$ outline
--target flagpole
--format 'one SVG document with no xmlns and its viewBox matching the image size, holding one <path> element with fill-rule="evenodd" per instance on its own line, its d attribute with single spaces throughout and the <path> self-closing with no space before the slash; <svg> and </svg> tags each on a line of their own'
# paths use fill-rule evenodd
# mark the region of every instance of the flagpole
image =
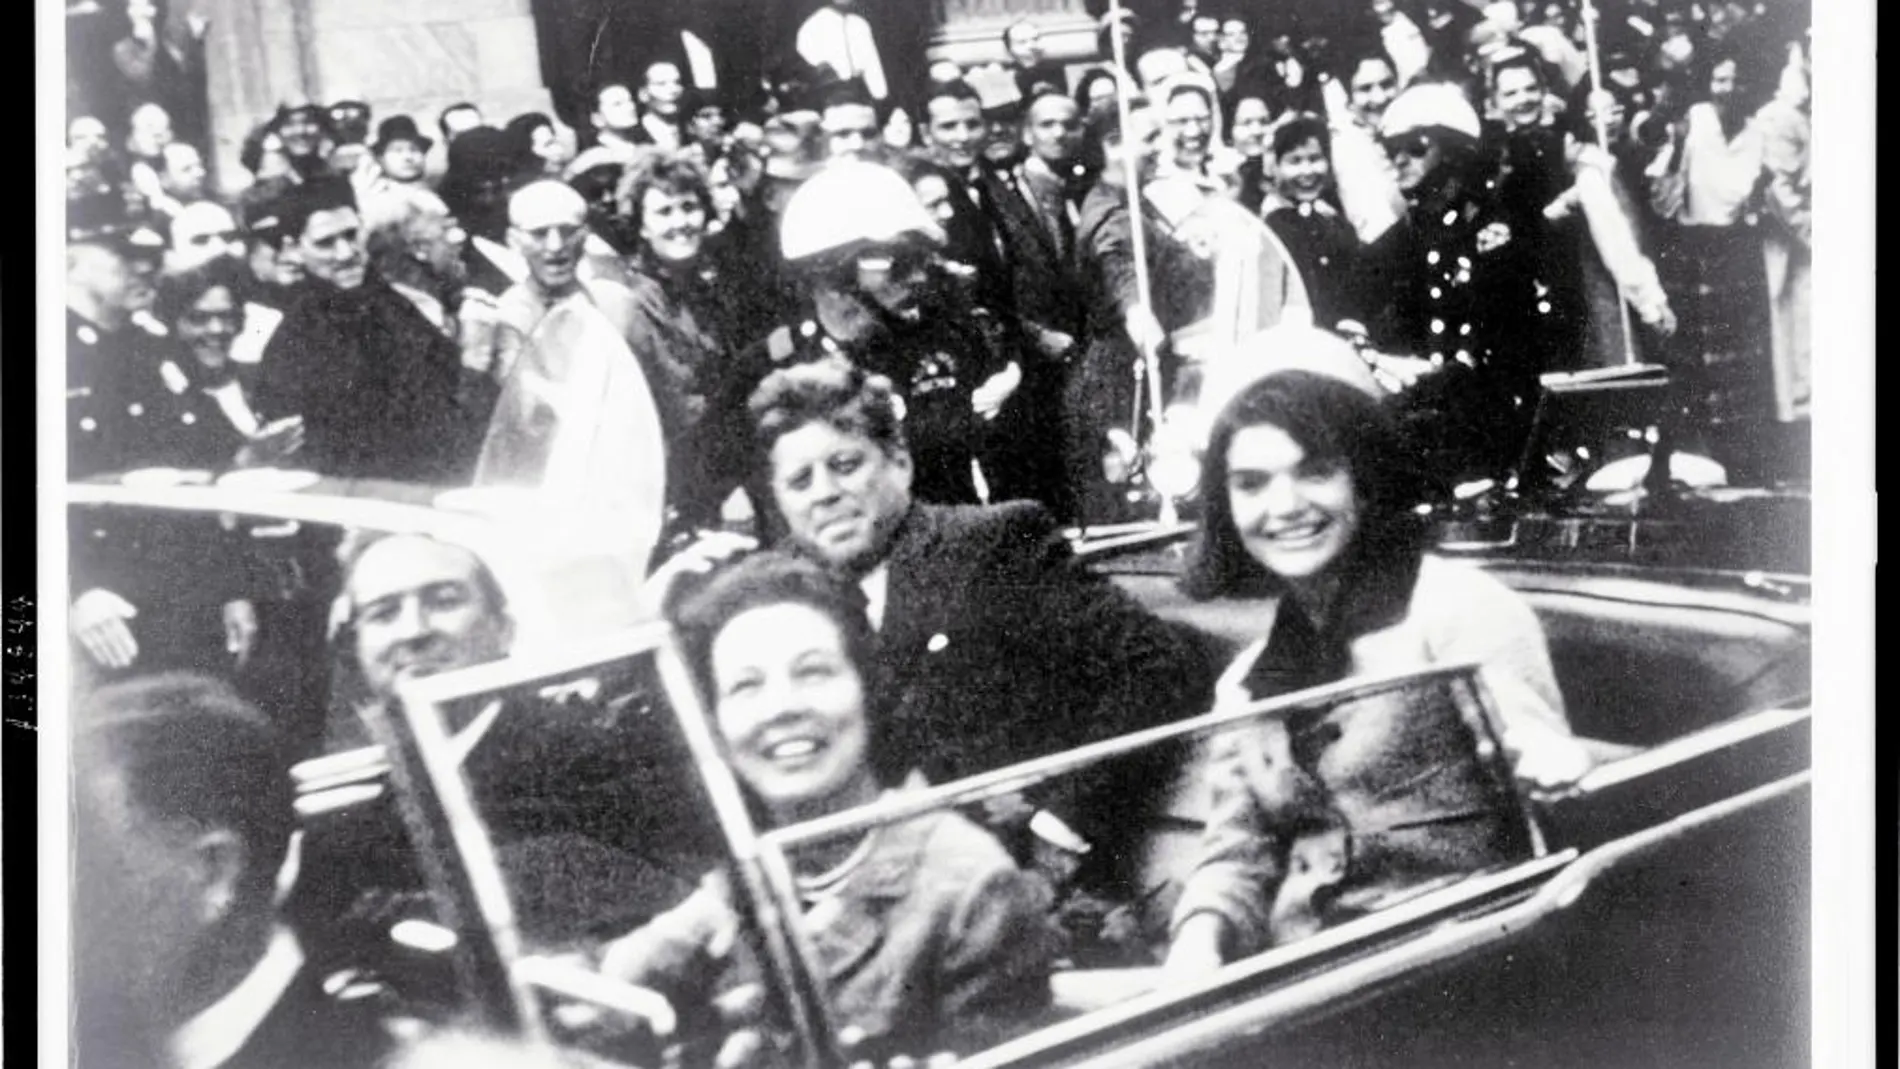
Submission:
<svg viewBox="0 0 1900 1069">
<path fill-rule="evenodd" d="M 1581 14 L 1585 24 L 1585 44 L 1593 94 L 1607 92 L 1603 76 L 1599 43 L 1598 12 L 1593 0 L 1581 0 Z M 1625 362 L 1625 366 L 1635 366 L 1638 362 L 1635 351 L 1632 326 L 1628 300 L 1621 294 L 1619 286 L 1618 303 Z M 1599 148 L 1606 153 L 1612 152 L 1605 109 L 1592 105 L 1592 117 Z"/>
<path fill-rule="evenodd" d="M 1125 45 L 1121 33 L 1125 12 L 1120 0 L 1109 0 L 1107 16 L 1111 27 L 1109 38 L 1115 67 L 1116 103 L 1120 130 L 1133 259 L 1138 300 L 1143 310 L 1153 315 L 1152 289 L 1147 254 L 1144 216 L 1141 205 L 1141 146 L 1137 143 L 1127 93 L 1127 82 L 1130 77 Z M 1151 427 L 1158 430 L 1161 425 L 1162 407 L 1159 353 L 1152 338 L 1140 343 L 1140 360 L 1136 366 L 1136 395 L 1130 435 L 1139 445 L 1143 440 L 1140 423 L 1144 379 L 1146 384 L 1147 405 Z M 1172 497 L 1161 492 L 1161 522 L 1173 522 L 1175 510 Z"/>
</svg>

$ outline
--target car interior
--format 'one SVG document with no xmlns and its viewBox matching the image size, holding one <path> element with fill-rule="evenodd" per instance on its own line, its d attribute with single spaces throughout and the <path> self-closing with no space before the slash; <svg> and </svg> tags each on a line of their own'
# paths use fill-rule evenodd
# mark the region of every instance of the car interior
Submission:
<svg viewBox="0 0 1900 1069">
<path fill-rule="evenodd" d="M 1808 693 L 1810 637 L 1806 602 L 1731 582 L 1690 582 L 1618 569 L 1539 566 L 1507 561 L 1485 565 L 1529 600 L 1544 628 L 1574 731 L 1591 742 L 1600 762 L 1614 762 L 1761 710 L 1803 707 Z M 629 795 L 615 804 L 647 817 L 610 833 L 657 863 L 601 864 L 595 878 L 581 879 L 584 859 L 616 852 L 577 846 L 558 806 L 509 816 L 534 832 L 500 850 L 524 955 L 557 957 L 602 934 L 627 930 L 688 894 L 694 880 L 720 863 L 725 851 L 688 755 L 679 748 L 663 692 L 647 672 L 588 670 L 495 698 L 545 725 L 576 724 L 604 739 L 593 751 L 630 748 L 646 756 L 638 773 L 618 776 Z M 415 928 L 442 919 L 427 876 L 404 835 L 387 752 L 370 746 L 323 753 L 316 745 L 299 769 L 303 877 L 290 907 L 340 973 L 402 993 L 405 1012 L 448 1016 L 456 978 L 442 946 Z M 202 558 L 177 575 L 200 575 L 248 544 L 284 596 L 270 607 L 253 668 L 267 670 L 269 706 L 333 711 L 326 644 L 338 578 L 332 565 L 340 531 L 307 524 L 234 523 L 203 512 L 156 518 L 94 509 L 73 525 L 74 538 L 93 542 L 75 551 L 75 590 L 162 550 Z M 1109 890 L 1078 885 L 1059 902 L 1059 920 L 1073 939 L 1053 985 L 1058 1016 L 1075 1016 L 1139 998 L 1153 985 L 1174 893 L 1167 877 L 1186 863 L 1202 833 L 1193 809 L 1163 800 L 1134 852 L 1140 859 L 1137 882 Z M 1223 649 L 1234 651 L 1261 634 L 1261 605 L 1190 602 L 1175 586 L 1181 542 L 1178 534 L 1081 556 L 1156 613 L 1194 627 Z M 613 1003 L 569 970 L 539 985 L 553 1003 Z M 1058 834 L 1035 837 L 1022 861 L 1073 875 Z M 1497 868 L 1420 886 L 1391 900 L 1394 907 L 1467 881 L 1471 889 L 1500 874 Z M 613 776 L 575 765 L 548 774 L 602 791 Z M 622 894 L 621 868 L 655 877 L 652 896 Z M 469 789 L 478 796 L 495 785 L 475 781 L 521 759 L 470 764 Z M 1198 789 L 1191 761 L 1165 793 L 1184 798 Z M 284 665 L 315 663 L 326 670 L 284 674 Z M 321 735 L 321 722 L 300 728 L 307 744 Z M 154 589 L 142 595 L 156 605 L 167 595 Z"/>
</svg>

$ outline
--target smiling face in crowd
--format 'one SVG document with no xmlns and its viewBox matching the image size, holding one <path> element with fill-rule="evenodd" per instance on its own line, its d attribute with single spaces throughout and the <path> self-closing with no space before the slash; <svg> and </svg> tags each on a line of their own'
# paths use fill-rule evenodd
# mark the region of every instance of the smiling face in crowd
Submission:
<svg viewBox="0 0 1900 1069">
<path fill-rule="evenodd" d="M 1317 200 L 1326 193 L 1331 184 L 1331 166 L 1325 150 L 1318 138 L 1309 138 L 1281 154 L 1275 164 L 1275 180 L 1282 195 L 1295 203 L 1304 203 Z"/>
<path fill-rule="evenodd" d="M 938 151 L 944 163 L 954 168 L 967 168 L 974 165 L 988 132 L 978 100 L 939 96 L 929 101 L 926 106 L 927 121 L 926 137 Z"/>
<path fill-rule="evenodd" d="M 227 362 L 232 343 L 242 326 L 243 309 L 229 288 L 222 286 L 212 286 L 187 308 L 173 325 L 176 335 L 202 366 L 212 369 L 222 368 Z"/>
<path fill-rule="evenodd" d="M 793 539 L 823 561 L 848 572 L 866 570 L 880 561 L 911 502 L 912 461 L 904 450 L 888 451 L 866 436 L 819 419 L 780 436 L 769 451 L 773 494 Z"/>
<path fill-rule="evenodd" d="M 1362 60 L 1354 67 L 1348 86 L 1350 106 L 1364 119 L 1375 124 L 1397 93 L 1396 75 L 1391 65 L 1382 58 L 1375 57 Z"/>
<path fill-rule="evenodd" d="M 353 207 L 341 207 L 312 212 L 297 242 L 297 259 L 307 274 L 347 290 L 360 287 L 366 278 L 367 260 L 360 216 Z"/>
<path fill-rule="evenodd" d="M 716 693 L 715 718 L 737 775 L 782 822 L 835 810 L 875 797 L 877 787 L 868 761 L 869 741 L 865 688 L 839 627 L 827 614 L 802 603 L 788 602 L 754 608 L 736 615 L 722 627 L 711 645 L 710 658 Z"/>
<path fill-rule="evenodd" d="M 1494 107 L 1509 128 L 1517 131 L 1539 125 L 1543 116 L 1544 90 L 1534 72 L 1520 66 L 1512 66 L 1500 70 L 1497 75 L 1494 92 Z"/>
<path fill-rule="evenodd" d="M 1176 163 L 1184 167 L 1196 167 L 1208 157 L 1213 134 L 1213 113 L 1211 103 L 1203 93 L 1196 91 L 1181 91 L 1172 95 L 1166 104 L 1164 120 L 1172 140 Z"/>
<path fill-rule="evenodd" d="M 308 158 L 317 154 L 321 148 L 322 130 L 313 109 L 299 108 L 287 112 L 278 123 L 275 131 L 280 139 L 286 155 L 294 159 Z"/>
<path fill-rule="evenodd" d="M 706 234 L 707 214 L 705 204 L 697 192 L 690 190 L 676 192 L 650 187 L 642 196 L 639 236 L 642 243 L 659 260 L 670 263 L 690 263 L 698 258 Z"/>
</svg>

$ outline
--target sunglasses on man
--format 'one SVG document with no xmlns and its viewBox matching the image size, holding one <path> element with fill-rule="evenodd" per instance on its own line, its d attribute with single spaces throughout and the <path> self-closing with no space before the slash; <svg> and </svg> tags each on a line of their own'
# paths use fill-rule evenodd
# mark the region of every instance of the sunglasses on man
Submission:
<svg viewBox="0 0 1900 1069">
<path fill-rule="evenodd" d="M 1402 156 L 1417 160 L 1421 160 L 1428 156 L 1433 144 L 1429 137 L 1421 134 L 1387 140 L 1384 147 L 1389 157 L 1395 159 Z"/>
</svg>

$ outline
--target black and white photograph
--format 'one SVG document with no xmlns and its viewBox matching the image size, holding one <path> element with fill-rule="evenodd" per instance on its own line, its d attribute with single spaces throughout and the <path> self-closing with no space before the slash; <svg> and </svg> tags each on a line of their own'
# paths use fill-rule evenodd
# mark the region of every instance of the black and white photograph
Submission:
<svg viewBox="0 0 1900 1069">
<path fill-rule="evenodd" d="M 91 1069 L 932 1069 L 1051 1066 L 1645 1069 L 1871 1065 L 1874 901 L 1861 870 L 1873 740 L 1873 5 L 1740 0 L 68 0 L 40 5 L 42 127 L 59 127 L 65 206 L 42 197 L 38 662 L 41 805 L 61 831 L 41 852 L 42 1064 Z"/>
</svg>

